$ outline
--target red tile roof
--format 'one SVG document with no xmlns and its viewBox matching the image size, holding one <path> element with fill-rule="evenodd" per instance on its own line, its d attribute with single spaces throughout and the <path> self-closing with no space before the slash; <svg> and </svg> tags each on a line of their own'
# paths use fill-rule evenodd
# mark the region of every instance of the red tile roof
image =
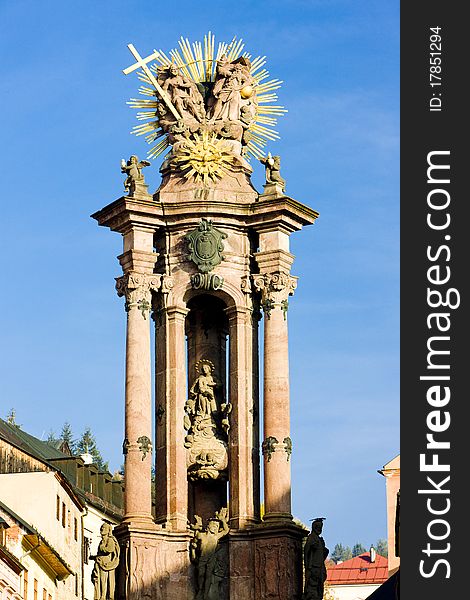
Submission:
<svg viewBox="0 0 470 600">
<path fill-rule="evenodd" d="M 335 565 L 327 569 L 327 582 L 331 585 L 377 584 L 385 582 L 388 578 L 388 559 L 377 554 L 374 562 L 370 562 L 370 553 L 366 552 L 358 556 Z"/>
</svg>

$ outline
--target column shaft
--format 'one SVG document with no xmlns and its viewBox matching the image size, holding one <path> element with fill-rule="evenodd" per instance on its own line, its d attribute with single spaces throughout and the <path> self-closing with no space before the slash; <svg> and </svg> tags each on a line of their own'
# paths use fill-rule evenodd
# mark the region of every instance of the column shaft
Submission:
<svg viewBox="0 0 470 600">
<path fill-rule="evenodd" d="M 188 515 L 188 491 L 186 457 L 186 449 L 184 445 L 184 407 L 187 397 L 186 364 L 185 320 L 187 308 L 170 307 L 163 310 L 159 317 L 160 322 L 157 327 L 156 374 L 157 439 L 156 462 L 156 471 L 159 484 L 156 491 L 156 512 L 157 522 L 167 523 L 170 528 L 176 531 L 186 531 Z"/>
<path fill-rule="evenodd" d="M 289 388 L 288 344 L 287 320 L 279 307 L 275 307 L 269 314 L 265 313 L 264 324 L 264 463 L 264 480 L 265 518 L 291 515 L 291 474 L 288 450 L 290 438 L 290 411 Z"/>
<path fill-rule="evenodd" d="M 146 520 L 152 520 L 151 507 L 151 478 L 152 450 L 148 445 L 151 439 L 151 421 L 152 417 L 151 402 L 151 367 L 149 318 L 135 305 L 128 307 L 127 320 L 126 363 L 125 412 L 125 486 L 124 497 L 125 521 Z"/>
<path fill-rule="evenodd" d="M 253 458 L 253 453 L 255 438 L 253 421 L 257 403 L 254 397 L 253 383 L 252 344 L 253 338 L 251 320 L 251 315 L 247 309 L 239 310 L 235 309 L 229 312 L 230 352 L 230 400 L 232 404 L 231 427 L 229 433 L 229 444 L 230 458 L 229 465 L 230 497 L 229 501 L 230 513 L 230 523 L 232 528 L 239 529 L 249 524 L 257 521 L 258 510 L 255 506 L 255 500 L 259 495 L 259 481 L 255 474 L 255 466 Z"/>
</svg>

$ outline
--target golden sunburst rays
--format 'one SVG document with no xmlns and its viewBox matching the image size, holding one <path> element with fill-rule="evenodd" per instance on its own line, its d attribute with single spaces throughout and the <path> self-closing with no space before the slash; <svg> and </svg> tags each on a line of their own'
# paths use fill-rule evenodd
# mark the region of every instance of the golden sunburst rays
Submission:
<svg viewBox="0 0 470 600">
<path fill-rule="evenodd" d="M 183 74 L 196 83 L 214 82 L 217 70 L 217 62 L 224 54 L 230 62 L 242 57 L 249 59 L 251 64 L 250 73 L 254 81 L 255 116 L 248 129 L 249 133 L 245 157 L 253 156 L 257 158 L 264 156 L 264 148 L 268 142 L 280 138 L 275 128 L 278 118 L 288 111 L 277 103 L 278 97 L 276 93 L 283 83 L 280 79 L 270 79 L 269 71 L 265 68 L 266 56 L 259 56 L 253 59 L 249 53 L 245 52 L 243 40 L 234 37 L 230 42 L 219 42 L 216 47 L 215 35 L 209 32 L 202 41 L 191 42 L 186 38 L 181 37 L 178 44 L 179 48 L 172 49 L 167 56 L 162 50 L 154 51 L 155 61 L 148 66 L 152 73 L 158 78 L 159 68 L 175 64 Z M 139 136 L 144 135 L 147 143 L 154 144 L 161 136 L 165 137 L 149 150 L 148 158 L 156 158 L 169 146 L 168 137 L 160 126 L 158 109 L 160 103 L 156 97 L 155 89 L 145 71 L 138 71 L 138 77 L 143 84 L 139 89 L 139 93 L 147 98 L 133 98 L 127 103 L 133 108 L 138 109 L 137 120 L 148 122 L 134 127 L 132 133 Z"/>
<path fill-rule="evenodd" d="M 233 163 L 234 159 L 233 154 L 226 150 L 226 142 L 218 138 L 216 134 L 204 131 L 200 134 L 195 134 L 193 139 L 189 139 L 185 140 L 172 160 L 172 163 L 182 171 L 186 179 L 193 177 L 196 181 L 206 186 L 211 182 L 216 182 L 220 179 L 227 173 L 228 169 Z"/>
</svg>

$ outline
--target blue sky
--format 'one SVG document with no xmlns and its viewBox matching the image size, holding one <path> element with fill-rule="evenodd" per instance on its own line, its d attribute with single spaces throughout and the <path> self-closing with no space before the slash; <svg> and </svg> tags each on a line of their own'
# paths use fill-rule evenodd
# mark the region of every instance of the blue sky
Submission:
<svg viewBox="0 0 470 600">
<path fill-rule="evenodd" d="M 122 302 L 114 292 L 114 278 L 120 274 L 121 237 L 97 226 L 88 216 L 122 194 L 120 159 L 134 153 L 144 158 L 147 148 L 144 141 L 128 134 L 136 120 L 126 101 L 137 94 L 138 78 L 120 72 L 133 61 L 126 45 L 131 42 L 145 55 L 155 48 L 171 50 L 182 34 L 195 42 L 211 29 L 221 41 L 241 36 L 252 55 L 267 55 L 270 74 L 285 81 L 278 95 L 290 112 L 278 122 L 281 139 L 268 148 L 280 156 L 289 195 L 321 212 L 317 223 L 292 236 L 293 273 L 301 278 L 289 309 L 293 459 L 293 510 L 306 523 L 311 517 L 326 516 L 324 535 L 330 549 L 336 542 L 369 544 L 386 535 L 385 480 L 376 472 L 399 451 L 399 1 L 345 0 L 263 2 L 199 3 L 186 1 L 171 3 L 111 0 L 70 2 L 0 1 L 2 69 L 1 89 L 2 189 L 2 290 L 0 315 L 2 326 L 0 416 L 14 406 L 23 429 L 40 437 L 70 421 L 77 435 L 89 424 L 112 470 L 122 463 L 125 315 Z M 155 190 L 159 182 L 157 165 L 146 170 L 146 179 Z M 255 165 L 254 184 L 261 188 L 264 167 Z"/>
</svg>

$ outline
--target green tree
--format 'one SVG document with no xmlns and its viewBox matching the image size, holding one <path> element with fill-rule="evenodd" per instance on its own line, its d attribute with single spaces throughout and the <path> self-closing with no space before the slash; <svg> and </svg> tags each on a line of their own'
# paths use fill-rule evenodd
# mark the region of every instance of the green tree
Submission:
<svg viewBox="0 0 470 600">
<path fill-rule="evenodd" d="M 383 539 L 379 539 L 376 544 L 375 547 L 377 554 L 378 554 L 384 557 L 388 557 L 388 544 L 387 540 Z"/>
<path fill-rule="evenodd" d="M 55 447 L 59 441 L 55 434 L 55 431 L 51 429 L 49 432 L 47 437 L 45 441 L 46 441 L 46 443 Z"/>
<path fill-rule="evenodd" d="M 97 446 L 96 439 L 92 432 L 90 427 L 86 427 L 81 437 L 77 441 L 74 445 L 74 452 L 77 454 L 81 454 L 88 453 L 92 455 L 93 459 L 93 463 L 101 470 L 108 470 L 108 463 L 104 461 L 102 456 Z"/>
<path fill-rule="evenodd" d="M 73 453 L 75 449 L 75 447 L 74 449 L 75 443 L 74 438 L 71 426 L 69 422 L 65 422 L 62 428 L 60 436 L 60 440 L 61 440 L 67 443 L 72 451 Z"/>
<path fill-rule="evenodd" d="M 367 551 L 365 547 L 361 544 L 363 543 L 357 543 L 353 546 L 352 551 L 352 556 L 355 557 L 360 555 L 361 554 L 366 552 Z"/>
<path fill-rule="evenodd" d="M 334 549 L 331 555 L 332 560 L 336 562 L 348 560 L 352 557 L 352 552 L 350 546 L 344 546 L 340 543 L 335 545 Z"/>
</svg>

